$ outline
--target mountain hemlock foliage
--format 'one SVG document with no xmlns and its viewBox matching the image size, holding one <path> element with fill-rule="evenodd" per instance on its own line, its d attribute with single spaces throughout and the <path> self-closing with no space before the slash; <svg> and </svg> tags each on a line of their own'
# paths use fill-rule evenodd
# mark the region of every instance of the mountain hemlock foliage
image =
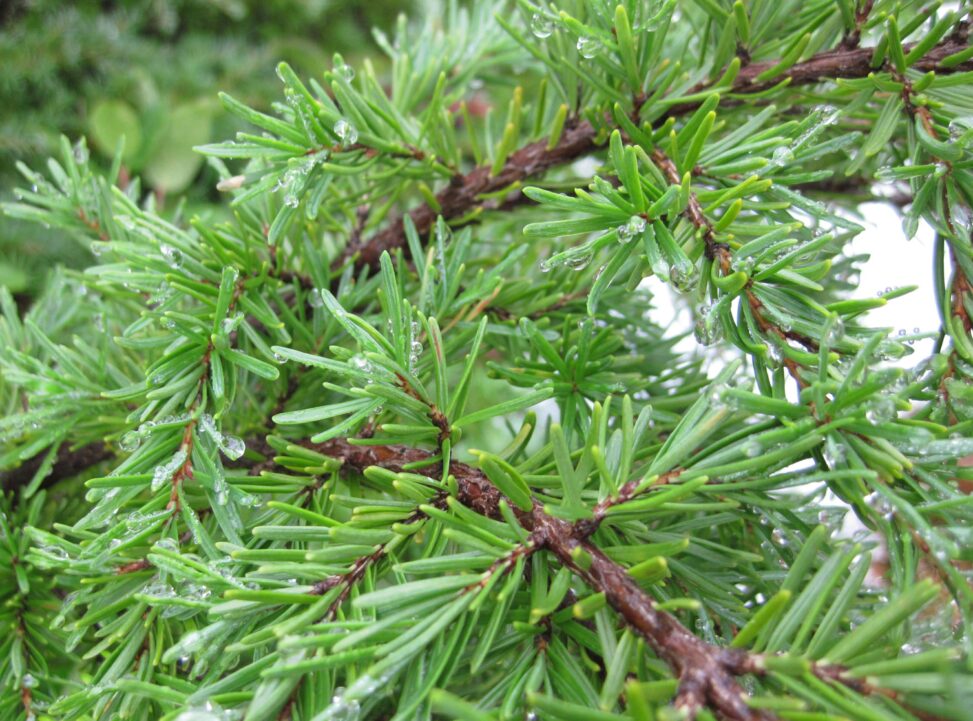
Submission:
<svg viewBox="0 0 973 721">
<path fill-rule="evenodd" d="M 39 168 L 20 167 L 27 182 L 5 214 L 52 226 L 96 254 L 84 272 L 59 271 L 27 311 L 0 295 L 0 465 L 4 492 L 0 557 L 0 718 L 207 721 L 429 719 L 905 721 L 972 718 L 971 470 L 959 461 L 973 452 L 973 50 L 966 4 L 896 0 L 583 0 L 448 3 L 375 38 L 388 57 L 387 74 L 340 58 L 312 79 L 279 65 L 282 100 L 260 110 L 223 95 L 224 109 L 253 126 L 233 140 L 197 148 L 219 172 L 232 216 L 220 222 L 157 213 L 152 194 L 120 174 L 122 147 L 110 172 L 97 173 L 82 139 Z M 907 295 L 909 287 L 866 298 L 856 292 L 861 203 L 876 201 L 900 206 L 906 237 L 926 222 L 936 234 L 932 260 L 941 326 L 933 356 L 906 370 L 914 336 L 868 325 L 868 311 Z M 650 318 L 651 289 L 667 284 L 694 312 L 696 343 Z"/>
</svg>

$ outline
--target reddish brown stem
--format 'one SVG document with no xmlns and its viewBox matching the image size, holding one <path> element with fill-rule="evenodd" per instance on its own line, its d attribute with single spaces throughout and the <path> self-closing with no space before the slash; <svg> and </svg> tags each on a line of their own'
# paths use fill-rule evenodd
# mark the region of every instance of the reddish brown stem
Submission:
<svg viewBox="0 0 973 721">
<path fill-rule="evenodd" d="M 597 130 L 589 121 L 572 118 L 557 143 L 549 149 L 547 139 L 527 144 L 512 154 L 499 172 L 493 175 L 488 166 L 480 166 L 464 175 L 457 175 L 436 197 L 438 211 L 423 204 L 408 213 L 420 236 L 429 233 L 438 214 L 448 221 L 466 215 L 482 205 L 484 195 L 496 193 L 557 166 L 563 165 L 586 155 L 596 149 Z M 755 79 L 777 62 L 769 61 L 749 64 L 740 70 L 729 91 L 735 93 L 753 93 L 763 91 L 786 80 L 792 86 L 842 78 L 848 79 L 865 77 L 874 70 L 871 66 L 872 48 L 840 48 L 823 52 L 795 65 L 770 81 L 758 83 Z M 401 248 L 408 256 L 409 249 L 405 241 L 403 218 L 399 217 L 369 239 L 353 239 L 332 267 L 334 271 L 353 258 L 356 267 L 375 269 L 383 252 Z M 912 67 L 925 71 L 960 72 L 973 68 L 973 61 L 948 68 L 938 66 L 943 58 L 965 49 L 966 44 L 961 38 L 949 37 L 931 50 Z M 667 109 L 665 117 L 683 116 L 699 107 L 698 102 L 678 104 Z M 688 93 L 703 92 L 710 84 L 702 84 Z M 905 53 L 913 46 L 905 45 Z"/>
<path fill-rule="evenodd" d="M 41 487 L 49 487 L 61 479 L 75 475 L 96 464 L 108 459 L 112 454 L 109 448 L 103 443 L 97 442 L 78 448 L 72 448 L 66 444 L 61 446 L 57 452 L 55 461 L 50 472 L 41 483 Z M 21 465 L 0 475 L 0 487 L 5 491 L 14 491 L 27 485 L 34 477 L 44 460 L 44 453 L 26 461 Z"/>
<path fill-rule="evenodd" d="M 661 659 L 665 661 L 681 681 L 675 704 L 685 710 L 692 719 L 702 707 L 712 707 L 723 718 L 744 721 L 758 721 L 776 718 L 769 713 L 750 707 L 745 701 L 746 694 L 735 679 L 726 650 L 712 646 L 695 636 L 673 616 L 657 608 L 654 601 L 621 566 L 610 559 L 589 541 L 579 537 L 575 526 L 563 520 L 552 517 L 536 506 L 533 516 L 534 536 L 543 540 L 544 545 L 565 565 L 569 567 L 593 589 L 604 593 L 608 602 L 647 642 Z M 580 566 L 574 559 L 579 548 L 586 564 Z"/>
<path fill-rule="evenodd" d="M 513 153 L 499 173 L 493 175 L 489 166 L 479 166 L 466 175 L 455 176 L 450 184 L 437 195 L 438 212 L 427 205 L 416 208 L 409 215 L 419 234 L 424 235 L 430 230 L 438 214 L 448 220 L 467 214 L 480 205 L 482 195 L 498 192 L 528 177 L 535 176 L 553 167 L 564 164 L 594 151 L 596 130 L 588 121 L 574 119 L 564 130 L 558 144 L 549 149 L 547 140 L 536 141 L 525 146 Z M 356 254 L 355 266 L 377 268 L 382 253 L 402 247 L 406 250 L 403 218 L 399 217 L 383 230 L 364 241 L 350 243 L 335 265 L 339 267 Z"/>
<path fill-rule="evenodd" d="M 519 520 L 531 534 L 529 542 L 532 551 L 546 549 L 577 574 L 595 591 L 604 593 L 608 602 L 672 669 L 681 683 L 676 702 L 692 717 L 704 706 L 714 709 L 720 717 L 732 721 L 769 721 L 777 717 L 769 712 L 752 708 L 745 702 L 746 694 L 734 677 L 748 673 L 763 674 L 765 666 L 761 657 L 740 649 L 727 649 L 708 644 L 693 634 L 672 615 L 658 609 L 654 601 L 631 577 L 624 568 L 609 558 L 588 539 L 597 529 L 597 523 L 583 520 L 573 524 L 549 515 L 538 502 L 531 513 L 518 512 Z M 335 439 L 321 444 L 305 444 L 309 448 L 341 460 L 344 467 L 360 473 L 372 465 L 398 472 L 413 464 L 430 460 L 432 454 L 426 451 L 395 445 L 355 445 L 344 439 Z M 499 504 L 503 496 L 479 469 L 454 461 L 448 469 L 457 486 L 457 500 L 484 516 L 500 518 Z M 858 689 L 857 682 L 845 678 L 843 668 L 836 666 L 812 666 L 811 671 L 820 678 Z M 427 466 L 430 477 L 439 477 L 442 468 L 436 463 Z M 637 486 L 625 485 L 625 498 L 631 498 Z M 602 514 L 614 503 L 606 502 L 598 506 Z M 669 483 L 676 475 L 672 474 L 663 478 Z"/>
<path fill-rule="evenodd" d="M 720 271 L 724 274 L 728 274 L 731 270 L 731 255 L 727 246 L 716 241 L 713 232 L 713 226 L 705 215 L 695 192 L 690 192 L 686 208 L 683 214 L 697 230 L 701 232 L 705 245 L 707 258 L 719 264 Z M 653 161 L 672 185 L 681 185 L 682 179 L 674 162 L 664 153 L 656 148 L 651 155 Z"/>
</svg>

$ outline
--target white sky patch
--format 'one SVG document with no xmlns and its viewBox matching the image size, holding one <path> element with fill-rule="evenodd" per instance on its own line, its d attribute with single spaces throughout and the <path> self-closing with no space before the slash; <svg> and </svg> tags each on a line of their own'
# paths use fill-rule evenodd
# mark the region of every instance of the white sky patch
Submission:
<svg viewBox="0 0 973 721">
<path fill-rule="evenodd" d="M 858 265 L 861 272 L 858 288 L 850 297 L 861 298 L 879 295 L 887 289 L 905 286 L 918 286 L 915 291 L 890 301 L 884 306 L 870 312 L 865 319 L 870 327 L 892 329 L 891 337 L 902 331 L 911 335 L 914 331 L 936 335 L 940 326 L 933 282 L 933 231 L 925 222 L 921 222 L 915 239 L 907 240 L 902 229 L 900 213 L 887 203 L 866 203 L 862 208 L 864 230 L 850 242 L 846 249 L 846 255 L 870 255 L 869 259 Z M 711 375 L 740 353 L 723 342 L 708 348 L 699 345 L 691 333 L 692 326 L 691 297 L 677 293 L 669 285 L 649 276 L 642 284 L 653 293 L 654 301 L 650 314 L 651 320 L 667 330 L 667 337 L 690 332 L 675 348 L 682 353 L 700 352 L 707 356 Z M 929 355 L 934 347 L 934 337 L 917 341 L 913 345 L 914 353 L 897 361 L 902 367 L 913 367 Z"/>
</svg>

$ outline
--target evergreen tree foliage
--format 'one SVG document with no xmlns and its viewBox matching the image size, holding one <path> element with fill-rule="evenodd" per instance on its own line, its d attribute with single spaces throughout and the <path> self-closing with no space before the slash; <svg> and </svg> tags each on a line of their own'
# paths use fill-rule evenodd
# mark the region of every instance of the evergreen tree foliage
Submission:
<svg viewBox="0 0 973 721">
<path fill-rule="evenodd" d="M 124 135 L 123 178 L 140 174 L 146 187 L 187 205 L 192 213 L 219 212 L 207 203 L 217 198 L 212 174 L 191 147 L 244 129 L 244 124 L 221 112 L 213 88 L 223 89 L 253 102 L 268 102 L 279 94 L 272 66 L 283 59 L 302 72 L 315 72 L 336 49 L 360 57 L 373 51 L 368 31 L 372 24 L 387 25 L 396 12 L 409 5 L 401 0 L 374 0 L 366 4 L 317 0 L 215 0 L 126 0 L 108 3 L 97 0 L 7 0 L 0 7 L 0 102 L 6 110 L 0 117 L 0 199 L 7 200 L 21 180 L 14 161 L 40 167 L 57 149 L 60 135 L 89 135 L 97 167 L 107 167 Z M 85 249 L 59 233 L 0 217 L 0 282 L 21 299 L 37 296 L 50 265 L 57 263 L 79 268 L 91 262 Z M 177 202 L 162 203 L 159 210 L 171 210 Z"/>
<path fill-rule="evenodd" d="M 225 111 L 249 125 L 233 139 L 197 148 L 217 172 L 229 211 L 224 219 L 160 214 L 139 179 L 120 184 L 121 153 L 107 174 L 94 168 L 84 142 L 63 140 L 56 158 L 31 169 L 7 216 L 48 225 L 95 254 L 84 272 L 58 271 L 28 311 L 0 292 L 0 466 L 4 491 L 0 541 L 0 719 L 164 719 L 168 721 L 430 719 L 905 721 L 971 718 L 973 703 L 972 471 L 959 462 L 973 451 L 973 56 L 967 6 L 899 0 L 568 0 L 555 3 L 497 1 L 442 5 L 375 37 L 388 62 L 348 64 L 342 56 L 309 78 L 280 63 L 281 101 L 259 108 L 222 94 Z M 865 298 L 855 288 L 863 258 L 850 254 L 865 201 L 897 203 L 909 238 L 926 222 L 935 231 L 934 270 L 941 327 L 934 354 L 908 370 L 914 337 L 870 325 L 867 311 L 908 296 L 908 287 Z M 694 313 L 694 334 L 654 321 L 652 292 L 667 285 Z"/>
</svg>

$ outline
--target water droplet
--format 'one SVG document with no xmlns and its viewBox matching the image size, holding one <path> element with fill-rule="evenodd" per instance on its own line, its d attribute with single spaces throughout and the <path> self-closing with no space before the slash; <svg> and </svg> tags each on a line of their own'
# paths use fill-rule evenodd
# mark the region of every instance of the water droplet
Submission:
<svg viewBox="0 0 973 721">
<path fill-rule="evenodd" d="M 757 457 L 763 450 L 760 441 L 754 438 L 750 438 L 744 443 L 743 450 L 746 456 L 750 458 Z"/>
<path fill-rule="evenodd" d="M 697 308 L 697 316 L 694 326 L 693 331 L 695 339 L 702 345 L 712 345 L 718 342 L 722 338 L 723 332 L 722 324 L 713 306 L 706 305 L 702 305 Z"/>
<path fill-rule="evenodd" d="M 176 592 L 168 583 L 160 582 L 156 582 L 147 585 L 142 589 L 141 594 L 147 596 L 157 599 L 161 599 L 172 598 L 176 596 Z"/>
<path fill-rule="evenodd" d="M 828 346 L 832 346 L 837 343 L 843 338 L 845 331 L 844 323 L 840 317 L 836 316 L 830 324 L 826 328 L 822 336 L 822 342 Z"/>
<path fill-rule="evenodd" d="M 792 150 L 789 146 L 780 146 L 775 149 L 772 155 L 772 164 L 778 166 L 782 166 L 794 160 L 794 154 Z"/>
<path fill-rule="evenodd" d="M 626 223 L 618 227 L 617 232 L 617 238 L 619 243 L 627 243 L 645 230 L 646 224 L 646 220 L 638 215 L 632 215 Z"/>
<path fill-rule="evenodd" d="M 752 273 L 755 263 L 754 257 L 743 257 L 741 258 L 734 258 L 731 262 L 731 267 L 733 271 L 741 271 L 748 274 Z"/>
<path fill-rule="evenodd" d="M 319 288 L 313 288 L 308 295 L 308 304 L 313 308 L 319 308 L 324 306 L 324 298 Z"/>
<path fill-rule="evenodd" d="M 199 425 L 203 432 L 215 439 L 219 435 L 215 425 L 215 421 L 212 415 L 205 413 L 199 417 Z"/>
<path fill-rule="evenodd" d="M 22 688 L 29 689 L 33 688 L 37 686 L 37 681 L 35 677 L 29 673 L 28 673 L 23 676 L 21 680 L 21 684 Z"/>
<path fill-rule="evenodd" d="M 237 490 L 237 496 L 236 496 L 238 505 L 249 507 L 255 507 L 261 504 L 258 496 Z"/>
<path fill-rule="evenodd" d="M 710 388 L 708 392 L 708 399 L 711 404 L 718 407 L 723 405 L 725 401 L 725 397 L 727 388 L 724 384 L 718 383 Z"/>
<path fill-rule="evenodd" d="M 206 600 L 212 593 L 210 589 L 203 585 L 195 583 L 189 583 L 182 587 L 181 597 L 197 600 Z"/>
<path fill-rule="evenodd" d="M 217 504 L 223 506 L 228 502 L 230 493 L 229 492 L 229 487 L 224 477 L 221 474 L 216 477 L 214 484 L 214 490 Z"/>
<path fill-rule="evenodd" d="M 44 545 L 39 547 L 45 554 L 59 560 L 67 560 L 69 557 L 67 551 L 59 546 L 48 545 Z"/>
<path fill-rule="evenodd" d="M 355 698 L 360 698 L 369 696 L 379 689 L 385 683 L 385 679 L 373 677 L 366 673 L 358 678 L 348 690 L 348 695 Z"/>
<path fill-rule="evenodd" d="M 204 706 L 190 708 L 182 711 L 173 721 L 228 721 L 227 716 L 220 707 L 208 701 Z M 186 659 L 187 664 L 189 659 Z"/>
<path fill-rule="evenodd" d="M 221 328 L 224 334 L 228 335 L 237 329 L 237 328 L 244 319 L 243 313 L 238 313 L 224 319 L 221 323 Z"/>
<path fill-rule="evenodd" d="M 139 434 L 135 431 L 129 431 L 122 435 L 118 442 L 119 448 L 124 452 L 131 452 L 137 450 L 140 444 L 141 439 Z"/>
<path fill-rule="evenodd" d="M 553 32 L 554 28 L 554 24 L 552 20 L 546 16 L 536 13 L 532 16 L 530 25 L 531 31 L 534 36 L 540 39 L 544 39 L 550 36 Z"/>
<path fill-rule="evenodd" d="M 889 513 L 894 510 L 888 500 L 882 495 L 876 492 L 873 492 L 864 497 L 865 503 L 879 514 L 884 515 Z"/>
<path fill-rule="evenodd" d="M 771 342 L 766 343 L 766 349 L 765 362 L 768 367 L 776 369 L 782 365 L 784 357 L 783 352 L 779 346 Z"/>
<path fill-rule="evenodd" d="M 831 105 L 825 105 L 820 109 L 822 114 L 820 122 L 822 126 L 829 126 L 837 123 L 840 118 L 841 112 L 839 109 Z"/>
<path fill-rule="evenodd" d="M 221 450 L 225 456 L 231 460 L 237 460 L 242 456 L 246 449 L 245 442 L 237 436 L 225 435 L 223 441 L 220 445 Z"/>
<path fill-rule="evenodd" d="M 896 407 L 893 398 L 880 397 L 873 400 L 869 405 L 866 411 L 866 419 L 873 425 L 879 425 L 890 421 L 896 417 Z"/>
<path fill-rule="evenodd" d="M 349 146 L 355 144 L 358 140 L 358 131 L 353 125 L 343 118 L 337 121 L 334 126 L 334 131 L 338 138 L 344 146 Z"/>
<path fill-rule="evenodd" d="M 573 271 L 581 271 L 589 265 L 593 256 L 589 254 L 579 254 L 570 256 L 564 260 L 564 265 Z"/>
<path fill-rule="evenodd" d="M 358 721 L 360 714 L 360 706 L 358 701 L 354 699 L 346 698 L 346 690 L 342 687 L 336 687 L 330 704 L 319 717 L 315 717 L 319 721 Z"/>
<path fill-rule="evenodd" d="M 886 182 L 895 180 L 896 178 L 895 168 L 891 166 L 883 166 L 876 170 L 874 176 L 876 180 Z"/>
<path fill-rule="evenodd" d="M 154 491 L 162 487 L 169 479 L 171 475 L 165 465 L 155 466 L 151 483 L 151 489 Z"/>
<path fill-rule="evenodd" d="M 696 287 L 699 280 L 699 272 L 694 264 L 691 263 L 687 264 L 678 264 L 674 265 L 670 268 L 669 275 L 672 285 L 681 293 L 691 293 Z"/>
<path fill-rule="evenodd" d="M 283 199 L 283 203 L 286 207 L 291 208 L 297 208 L 299 204 L 299 199 L 297 195 L 293 193 L 286 193 Z"/>
<path fill-rule="evenodd" d="M 948 128 L 951 141 L 956 142 L 968 135 L 970 130 L 973 129 L 973 116 L 956 117 L 949 122 Z"/>
<path fill-rule="evenodd" d="M 178 552 L 179 550 L 178 544 L 173 538 L 161 538 L 155 542 L 154 547 L 163 550 L 171 552 Z"/>
<path fill-rule="evenodd" d="M 451 241 L 452 231 L 448 225 L 444 223 L 437 223 L 435 229 L 435 234 L 437 243 L 445 246 Z"/>
<path fill-rule="evenodd" d="M 576 46 L 579 53 L 583 58 L 592 59 L 601 52 L 602 46 L 600 42 L 594 38 L 584 37 L 580 37 L 577 42 Z"/>
<path fill-rule="evenodd" d="M 160 252 L 172 268 L 178 268 L 182 266 L 183 260 L 183 255 L 180 250 L 167 244 L 162 244 L 160 247 Z"/>
<path fill-rule="evenodd" d="M 342 62 L 343 63 L 336 64 L 333 69 L 334 74 L 347 82 L 351 82 L 354 78 L 356 73 L 353 67 L 346 63 Z"/>
<path fill-rule="evenodd" d="M 826 463 L 830 469 L 834 470 L 845 460 L 845 450 L 843 445 L 830 436 L 825 441 L 823 452 L 823 456 Z"/>
<path fill-rule="evenodd" d="M 167 463 L 155 467 L 151 484 L 151 490 L 155 491 L 160 489 L 165 483 L 171 480 L 174 475 L 183 465 L 188 457 L 185 449 L 180 448 Z"/>
<path fill-rule="evenodd" d="M 963 238 L 968 237 L 973 230 L 973 215 L 965 204 L 959 203 L 953 203 L 949 206 L 952 212 L 952 223 L 957 232 L 959 238 Z"/>
<path fill-rule="evenodd" d="M 356 355 L 350 359 L 350 363 L 357 369 L 367 373 L 371 370 L 368 360 L 363 357 L 364 356 Z"/>
</svg>

